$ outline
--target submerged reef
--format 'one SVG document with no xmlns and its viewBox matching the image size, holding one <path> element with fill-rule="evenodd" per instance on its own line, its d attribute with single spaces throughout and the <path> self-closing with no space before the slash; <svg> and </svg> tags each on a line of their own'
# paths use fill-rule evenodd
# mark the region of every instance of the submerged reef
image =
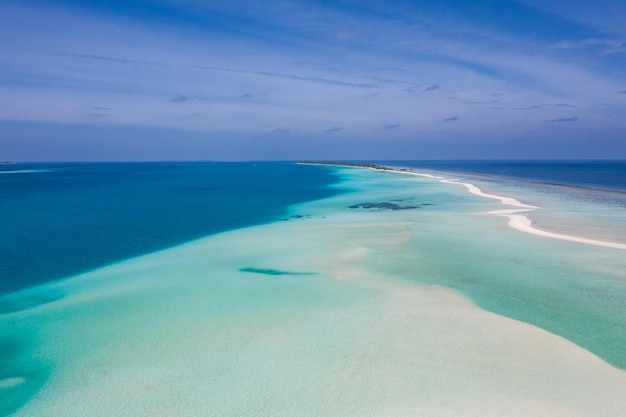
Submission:
<svg viewBox="0 0 626 417">
<path fill-rule="evenodd" d="M 338 166 L 352 167 L 361 168 L 367 168 L 379 170 L 383 170 L 390 171 L 394 169 L 384 166 L 369 163 L 359 162 L 332 161 L 301 161 L 298 163 L 303 164 L 325 165 Z"/>
<path fill-rule="evenodd" d="M 291 275 L 298 276 L 315 275 L 311 272 L 295 272 L 285 271 L 274 269 L 268 269 L 249 267 L 244 267 L 239 269 L 241 272 L 245 272 L 276 276 L 283 275 Z"/>
<path fill-rule="evenodd" d="M 365 202 L 367 203 L 362 203 L 354 205 L 349 206 L 350 209 L 360 209 L 358 208 L 367 209 L 390 210 L 402 210 L 419 209 L 426 205 L 433 205 L 430 204 L 406 205 L 402 206 L 396 203 L 386 202 L 379 203 Z"/>
</svg>

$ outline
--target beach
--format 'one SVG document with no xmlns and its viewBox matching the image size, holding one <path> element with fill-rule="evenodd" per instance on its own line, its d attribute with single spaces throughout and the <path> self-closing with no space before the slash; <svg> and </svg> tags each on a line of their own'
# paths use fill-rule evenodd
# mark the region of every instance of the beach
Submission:
<svg viewBox="0 0 626 417">
<path fill-rule="evenodd" d="M 465 180 L 334 166 L 344 193 L 292 206 L 284 220 L 228 231 L 117 263 L 66 279 L 10 294 L 9 302 L 21 307 L 0 316 L 3 330 L 23 340 L 12 373 L 0 376 L 0 390 L 25 399 L 13 416 L 161 416 L 392 416 L 623 416 L 626 412 L 626 359 L 623 329 L 626 324 L 623 243 L 536 228 L 529 222 L 537 202 L 485 190 Z"/>
<path fill-rule="evenodd" d="M 422 176 L 435 179 L 448 184 L 456 184 L 464 186 L 471 193 L 483 197 L 500 201 L 502 205 L 516 207 L 513 209 L 507 209 L 490 211 L 486 214 L 509 217 L 509 226 L 516 230 L 544 237 L 565 240 L 590 245 L 626 250 L 626 243 L 618 243 L 567 235 L 539 229 L 532 226 L 532 221 L 526 216 L 517 213 L 531 212 L 538 208 L 532 205 L 524 204 L 513 198 L 486 193 L 474 184 L 452 180 L 430 174 L 421 173 L 405 170 L 401 171 L 395 170 L 391 172 Z"/>
</svg>

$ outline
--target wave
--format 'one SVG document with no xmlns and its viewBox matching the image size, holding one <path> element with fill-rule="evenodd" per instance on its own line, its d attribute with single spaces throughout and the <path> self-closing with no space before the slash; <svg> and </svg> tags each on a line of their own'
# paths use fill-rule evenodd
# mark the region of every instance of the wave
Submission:
<svg viewBox="0 0 626 417">
<path fill-rule="evenodd" d="M 4 171 L 0 171 L 0 174 L 15 174 L 32 173 L 36 173 L 49 172 L 52 170 L 46 169 L 27 169 L 25 170 L 16 170 Z"/>
</svg>

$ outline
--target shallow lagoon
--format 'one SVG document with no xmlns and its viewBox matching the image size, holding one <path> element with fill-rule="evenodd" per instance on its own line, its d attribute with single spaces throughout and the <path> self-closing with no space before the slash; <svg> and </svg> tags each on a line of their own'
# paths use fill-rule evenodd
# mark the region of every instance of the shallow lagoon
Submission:
<svg viewBox="0 0 626 417">
<path fill-rule="evenodd" d="M 359 169 L 337 168 L 349 193 L 291 207 L 290 220 L 227 232 L 106 267 L 77 277 L 13 294 L 3 301 L 16 307 L 1 316 L 3 330 L 19 343 L 6 350 L 14 352 L 0 385 L 5 397 L 27 401 L 15 416 L 156 415 L 201 416 L 317 415 L 334 416 L 433 415 L 517 415 L 620 416 L 625 414 L 626 359 L 621 348 L 626 344 L 626 275 L 622 251 L 533 236 L 508 228 L 505 218 L 484 214 L 502 207 L 498 202 L 470 194 L 462 187 L 413 176 Z M 384 202 L 421 208 L 393 210 L 363 204 Z"/>
</svg>

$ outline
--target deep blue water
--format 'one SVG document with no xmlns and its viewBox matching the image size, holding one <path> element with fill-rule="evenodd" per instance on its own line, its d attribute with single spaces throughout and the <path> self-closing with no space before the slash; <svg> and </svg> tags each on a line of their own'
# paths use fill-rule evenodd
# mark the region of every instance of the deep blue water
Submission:
<svg viewBox="0 0 626 417">
<path fill-rule="evenodd" d="M 329 186 L 337 181 L 332 168 L 288 163 L 198 163 L 57 163 L 0 165 L 0 294 L 81 273 L 107 264 L 169 247 L 211 234 L 279 219 L 289 205 L 325 197 L 339 191 Z M 479 174 L 513 179 L 626 191 L 626 161 L 383 161 L 379 164 Z M 2 173 L 19 170 L 43 170 L 42 172 Z"/>
<path fill-rule="evenodd" d="M 375 162 L 384 165 L 422 168 L 445 171 L 459 172 L 549 183 L 564 185 L 588 187 L 609 190 L 626 191 L 626 161 L 419 161 L 413 160 L 411 161 L 381 161 Z"/>
<path fill-rule="evenodd" d="M 329 186 L 338 180 L 331 168 L 287 163 L 198 163 L 60 163 L 0 165 L 0 294 L 66 277 L 121 260 L 162 249 L 219 232 L 277 220 L 284 215 L 287 206 L 328 196 L 339 192 Z M 43 172 L 1 173 L 19 170 L 48 170 Z"/>
</svg>

